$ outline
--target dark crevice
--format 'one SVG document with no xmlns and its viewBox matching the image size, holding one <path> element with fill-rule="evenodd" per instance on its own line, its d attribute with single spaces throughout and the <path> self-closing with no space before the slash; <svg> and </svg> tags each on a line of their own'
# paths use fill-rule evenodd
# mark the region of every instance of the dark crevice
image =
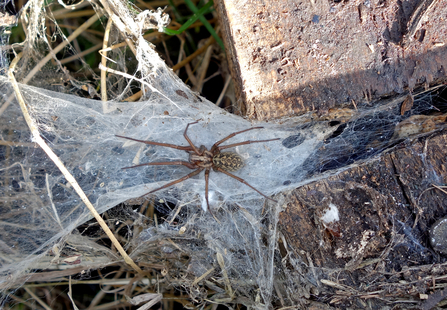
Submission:
<svg viewBox="0 0 447 310">
<path fill-rule="evenodd" d="M 407 188 L 400 178 L 401 178 L 400 174 L 397 169 L 397 167 L 393 158 L 392 154 L 390 154 L 389 157 L 391 159 L 393 172 L 394 175 L 397 183 L 398 185 L 401 189 L 402 195 L 405 201 L 405 203 L 414 207 L 414 202 L 413 204 L 412 200 L 407 192 L 406 188 Z"/>
</svg>

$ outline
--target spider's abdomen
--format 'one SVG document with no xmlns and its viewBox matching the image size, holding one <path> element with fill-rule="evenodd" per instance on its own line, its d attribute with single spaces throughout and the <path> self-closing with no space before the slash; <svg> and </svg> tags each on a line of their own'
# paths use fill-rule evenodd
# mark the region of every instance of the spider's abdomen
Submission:
<svg viewBox="0 0 447 310">
<path fill-rule="evenodd" d="M 213 163 L 215 167 L 218 167 L 226 171 L 236 171 L 242 168 L 244 165 L 243 159 L 237 154 L 232 152 L 221 152 L 223 153 L 216 154 L 213 158 Z"/>
</svg>

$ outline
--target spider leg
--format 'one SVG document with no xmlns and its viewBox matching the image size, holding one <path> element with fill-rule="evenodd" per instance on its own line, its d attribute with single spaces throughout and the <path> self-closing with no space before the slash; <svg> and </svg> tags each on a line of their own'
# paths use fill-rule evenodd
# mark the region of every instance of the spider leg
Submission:
<svg viewBox="0 0 447 310">
<path fill-rule="evenodd" d="M 189 151 L 193 151 L 194 149 L 189 146 L 180 146 L 172 144 L 162 143 L 150 141 L 140 140 L 128 137 L 117 135 L 114 136 L 118 137 L 134 141 L 144 143 L 150 145 L 154 145 L 167 147 L 176 149 L 180 150 Z"/>
<path fill-rule="evenodd" d="M 225 174 L 231 177 L 248 186 L 257 192 L 261 195 L 270 200 L 274 202 L 278 202 L 277 201 L 267 196 L 249 184 L 244 180 L 243 179 L 236 176 L 226 171 L 221 168 L 217 167 L 215 167 L 215 171 L 216 170 Z"/>
<path fill-rule="evenodd" d="M 166 184 L 160 187 L 148 192 L 140 197 L 143 197 L 149 194 L 160 190 L 171 186 L 186 180 L 200 173 L 205 168 L 198 168 L 198 169 L 179 179 L 172 182 Z"/>
<path fill-rule="evenodd" d="M 214 154 L 213 152 L 220 144 L 233 137 L 244 132 L 251 131 L 249 130 L 260 129 L 264 127 L 254 127 L 252 128 L 246 129 L 241 131 L 235 132 L 231 134 L 219 141 L 215 143 L 212 147 L 210 151 Z"/>
<path fill-rule="evenodd" d="M 189 162 L 183 161 L 173 161 L 169 162 L 155 162 L 140 164 L 133 166 L 121 168 L 122 169 L 127 169 L 134 168 L 142 166 L 151 165 L 183 165 L 191 169 L 196 169 L 197 167 Z"/>
<path fill-rule="evenodd" d="M 187 131 L 190 125 L 198 123 L 198 121 L 194 121 L 196 122 L 188 123 L 188 124 L 185 129 L 184 134 L 184 138 L 187 140 L 190 145 L 190 146 L 195 153 L 200 156 L 203 155 L 203 150 L 200 150 L 195 146 L 187 135 Z"/>
<path fill-rule="evenodd" d="M 276 138 L 274 139 L 262 140 L 252 141 L 250 140 L 238 143 L 223 146 L 219 146 L 215 149 L 220 150 L 221 150 L 237 146 L 242 145 L 255 143 L 266 142 L 271 141 L 280 140 L 280 138 Z"/>
<path fill-rule="evenodd" d="M 206 168 L 205 173 L 205 197 L 207 205 L 207 209 L 213 217 L 218 223 L 220 223 L 219 221 L 214 215 L 211 211 L 211 209 L 209 205 L 208 193 L 209 183 L 209 178 L 210 168 Z"/>
</svg>

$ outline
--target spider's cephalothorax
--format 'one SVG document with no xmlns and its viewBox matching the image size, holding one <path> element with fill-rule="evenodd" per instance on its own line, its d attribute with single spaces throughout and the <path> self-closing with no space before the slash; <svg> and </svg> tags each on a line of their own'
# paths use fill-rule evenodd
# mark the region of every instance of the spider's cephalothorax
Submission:
<svg viewBox="0 0 447 310">
<path fill-rule="evenodd" d="M 189 162 L 202 168 L 211 168 L 213 163 L 212 158 L 213 160 L 213 154 L 209 151 L 202 145 L 199 150 L 200 154 L 196 154 L 194 151 L 190 152 L 189 158 Z"/>
<path fill-rule="evenodd" d="M 191 169 L 196 170 L 179 179 L 168 183 L 145 194 L 143 196 L 174 185 L 194 176 L 205 170 L 205 197 L 208 209 L 211 212 L 209 207 L 208 194 L 209 175 L 211 167 L 214 171 L 223 173 L 231 177 L 248 186 L 266 198 L 276 202 L 276 201 L 265 195 L 242 179 L 230 173 L 241 169 L 244 165 L 243 159 L 237 154 L 233 152 L 221 152 L 221 150 L 247 144 L 265 142 L 279 140 L 279 138 L 266 140 L 250 141 L 250 140 L 223 146 L 218 146 L 234 136 L 250 130 L 259 129 L 264 127 L 256 127 L 232 133 L 223 139 L 215 143 L 209 150 L 202 146 L 198 148 L 194 145 L 187 135 L 187 131 L 190 125 L 198 123 L 196 122 L 188 124 L 183 134 L 190 146 L 180 146 L 171 144 L 140 140 L 117 135 L 119 137 L 147 144 L 167 147 L 186 151 L 190 154 L 189 161 L 156 162 L 137 165 L 136 166 L 121 168 L 124 169 L 133 168 L 146 165 L 183 165 Z"/>
</svg>

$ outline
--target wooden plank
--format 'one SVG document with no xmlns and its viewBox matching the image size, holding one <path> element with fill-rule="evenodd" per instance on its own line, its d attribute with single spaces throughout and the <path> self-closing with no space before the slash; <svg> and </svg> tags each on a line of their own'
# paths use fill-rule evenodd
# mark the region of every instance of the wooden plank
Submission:
<svg viewBox="0 0 447 310">
<path fill-rule="evenodd" d="M 312 112 L 309 122 L 328 122 L 329 126 L 338 126 L 337 136 L 329 138 L 305 163 L 290 174 L 289 178 L 314 177 L 325 171 L 330 171 L 352 165 L 349 169 L 298 188 L 285 197 L 286 207 L 279 217 L 281 266 L 290 276 L 285 283 L 278 281 L 275 288 L 282 296 L 295 296 L 285 306 L 300 304 L 311 307 L 380 308 L 401 301 L 422 308 L 436 301 L 428 299 L 426 304 L 414 299 L 415 296 L 428 296 L 447 271 L 446 260 L 433 251 L 428 240 L 430 226 L 438 219 L 447 215 L 447 194 L 432 185 L 441 186 L 447 183 L 446 157 L 447 134 L 445 130 L 412 142 L 403 142 L 387 153 L 379 155 L 383 150 L 416 133 L 425 133 L 445 127 L 446 116 L 423 108 L 431 102 L 406 100 L 387 106 L 386 101 L 374 102 L 384 96 L 410 92 L 418 86 L 445 81 L 447 64 L 447 22 L 447 0 L 390 1 L 376 0 L 334 1 L 312 0 L 307 1 L 215 0 L 221 22 L 230 66 L 238 98 L 246 106 L 248 118 L 263 120 Z M 339 220 L 328 224 L 323 219 L 329 209 L 337 210 Z M 311 299 L 322 301 L 321 305 L 309 305 Z M 363 159 L 365 164 L 352 164 Z M 438 111 L 447 112 L 443 107 Z"/>
<path fill-rule="evenodd" d="M 398 1 L 368 0 L 342 1 L 310 0 L 306 1 L 216 0 L 215 2 L 223 28 L 222 32 L 238 98 L 246 105 L 248 117 L 260 120 L 314 111 L 320 115 L 332 108 L 341 106 L 360 107 L 368 105 L 370 101 L 390 93 L 402 93 L 407 86 L 411 90 L 415 85 L 429 83 L 445 77 L 447 32 L 447 4 L 446 0 Z"/>
</svg>

